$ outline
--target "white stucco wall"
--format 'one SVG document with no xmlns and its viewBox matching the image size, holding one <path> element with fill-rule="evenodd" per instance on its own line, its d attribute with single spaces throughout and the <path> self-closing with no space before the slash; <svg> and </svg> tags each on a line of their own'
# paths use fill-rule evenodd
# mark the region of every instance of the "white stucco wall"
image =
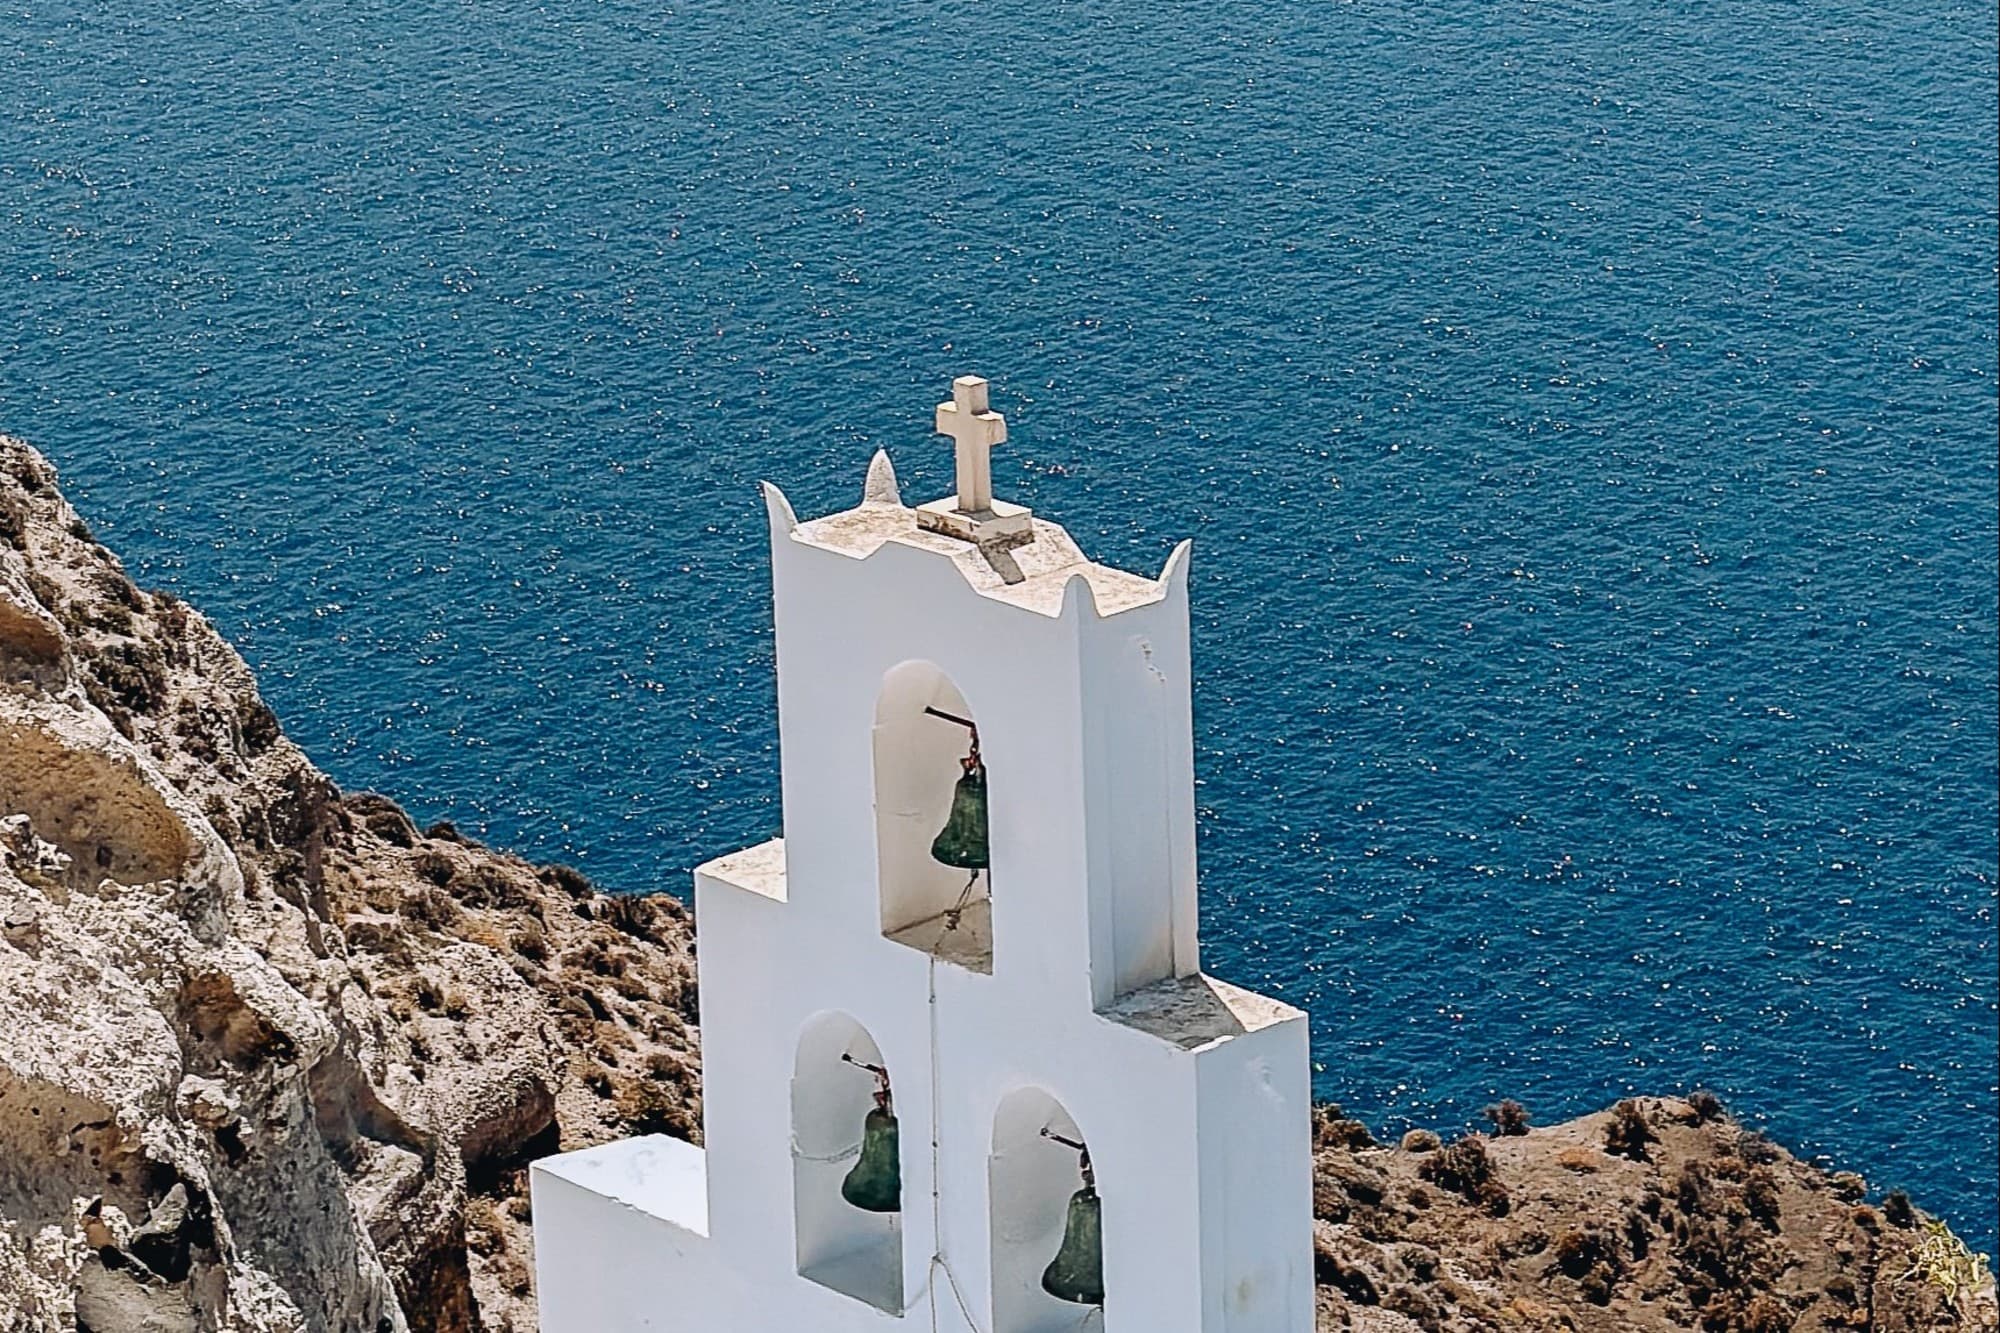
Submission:
<svg viewBox="0 0 2000 1333">
<path fill-rule="evenodd" d="M 647 1139 L 538 1163 L 534 1177 L 544 1333 L 603 1333 L 626 1328 L 706 1330 L 910 1328 L 1015 1333 L 1098 1327 L 1113 1333 L 1306 1333 L 1312 1326 L 1308 1060 L 1304 1014 L 1200 977 L 1196 964 L 1194 831 L 1185 547 L 1158 582 L 1086 564 L 1059 528 L 1037 523 L 1037 543 L 990 567 L 966 544 L 916 530 L 908 510 L 879 503 L 801 527 L 777 493 L 770 493 L 785 839 L 707 864 L 696 874 L 707 1151 Z M 878 856 L 877 717 L 886 682 L 908 681 L 908 663 L 933 663 L 978 724 L 990 798 L 992 972 L 969 970 L 886 938 Z M 857 1138 L 870 1086 L 825 1040 L 850 1021 L 891 1073 L 902 1148 L 900 1317 L 800 1276 L 800 1262 L 840 1253 L 850 1224 L 857 1253 L 880 1249 L 887 1222 L 827 1201 L 844 1166 L 832 1159 Z M 1106 1305 L 1100 1313 L 1046 1299 L 1029 1282 L 1053 1256 L 1076 1154 L 1020 1129 L 1028 1106 L 1089 1141 L 1104 1207 Z M 941 819 L 940 797 L 893 788 L 886 799 Z M 688 1201 L 691 1173 L 705 1181 L 701 1218 Z M 957 738 L 937 733 L 939 779 Z M 921 874 L 892 868 L 893 889 Z"/>
</svg>

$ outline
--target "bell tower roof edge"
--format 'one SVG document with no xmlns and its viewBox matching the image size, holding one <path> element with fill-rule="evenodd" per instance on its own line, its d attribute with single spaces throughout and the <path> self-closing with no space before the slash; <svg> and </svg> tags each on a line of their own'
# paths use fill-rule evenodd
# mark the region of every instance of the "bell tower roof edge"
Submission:
<svg viewBox="0 0 2000 1333">
<path fill-rule="evenodd" d="M 801 522 L 781 493 L 766 482 L 765 497 L 775 535 L 789 534 L 793 542 L 865 561 L 892 544 L 950 559 L 977 593 L 1052 617 L 1062 615 L 1071 579 L 1082 578 L 1098 615 L 1110 616 L 1163 600 L 1186 563 L 1185 540 L 1168 561 L 1166 571 L 1157 579 L 1091 561 L 1063 527 L 993 495 L 991 448 L 1009 438 L 1005 416 L 991 408 L 989 382 L 974 375 L 955 379 L 952 399 L 936 405 L 935 430 L 954 439 L 956 493 L 915 507 L 906 503 L 888 452 L 878 449 L 869 464 L 859 506 Z"/>
</svg>

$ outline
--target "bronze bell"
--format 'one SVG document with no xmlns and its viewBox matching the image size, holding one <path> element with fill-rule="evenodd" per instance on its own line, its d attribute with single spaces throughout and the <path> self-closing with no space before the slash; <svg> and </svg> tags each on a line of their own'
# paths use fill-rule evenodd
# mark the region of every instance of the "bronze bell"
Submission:
<svg viewBox="0 0 2000 1333">
<path fill-rule="evenodd" d="M 878 1076 L 879 1086 L 875 1095 L 876 1105 L 864 1118 L 863 1137 L 859 1159 L 842 1181 L 841 1194 L 845 1201 L 856 1208 L 877 1213 L 900 1212 L 900 1170 L 898 1122 L 892 1110 L 886 1075 L 879 1067 L 863 1065 Z"/>
<path fill-rule="evenodd" d="M 964 771 L 956 785 L 948 819 L 932 844 L 931 856 L 944 865 L 975 871 L 989 868 L 987 820 L 986 773 L 976 751 L 963 761 Z"/>
<path fill-rule="evenodd" d="M 1102 1233 L 1101 1202 L 1094 1186 L 1094 1176 L 1086 1148 L 1082 1155 L 1083 1186 L 1069 1199 L 1063 1240 L 1058 1252 L 1042 1275 L 1042 1287 L 1048 1294 L 1060 1300 L 1090 1306 L 1102 1306 L 1105 1296 L 1102 1266 Z M 1056 1135 L 1048 1135 L 1064 1143 L 1071 1142 Z"/>
</svg>

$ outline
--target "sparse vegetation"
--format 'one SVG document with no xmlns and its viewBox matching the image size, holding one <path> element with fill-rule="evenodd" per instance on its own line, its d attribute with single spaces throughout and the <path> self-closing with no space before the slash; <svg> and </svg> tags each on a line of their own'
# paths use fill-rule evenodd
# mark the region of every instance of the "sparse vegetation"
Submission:
<svg viewBox="0 0 2000 1333">
<path fill-rule="evenodd" d="M 531 918 L 528 923 L 513 936 L 513 949 L 522 956 L 536 962 L 546 962 L 550 954 L 546 932 L 539 920 Z"/>
<path fill-rule="evenodd" d="M 567 865 L 551 864 L 542 867 L 538 873 L 543 882 L 562 891 L 575 899 L 585 899 L 591 896 L 595 891 L 591 881 L 579 871 Z"/>
<path fill-rule="evenodd" d="M 1601 1307 L 1610 1304 L 1620 1272 L 1620 1258 L 1615 1240 L 1595 1227 L 1569 1228 L 1559 1234 L 1550 1249 L 1556 1270 L 1576 1281 L 1579 1294 L 1590 1303 Z"/>
<path fill-rule="evenodd" d="M 1627 1098 L 1614 1106 L 1606 1132 L 1605 1146 L 1607 1152 L 1634 1160 L 1648 1160 L 1648 1146 L 1658 1140 L 1643 1111 L 1636 1101 Z"/>
<path fill-rule="evenodd" d="M 401 913 L 408 920 L 425 925 L 441 932 L 449 932 L 459 921 L 462 914 L 457 903 L 447 892 L 431 884 L 420 888 L 413 888 L 404 895 L 401 904 Z"/>
<path fill-rule="evenodd" d="M 238 715 L 238 725 L 245 749 L 252 756 L 264 753 L 282 737 L 282 731 L 275 713 L 259 698 L 253 696 L 245 701 Z"/>
<path fill-rule="evenodd" d="M 1418 1168 L 1417 1175 L 1478 1205 L 1492 1216 L 1504 1216 L 1510 1209 L 1509 1193 L 1497 1180 L 1483 1139 L 1473 1134 L 1455 1141 L 1427 1158 Z"/>
<path fill-rule="evenodd" d="M 1782 1204 L 1782 1194 L 1777 1174 L 1768 1166 L 1755 1166 L 1746 1173 L 1743 1188 L 1744 1201 L 1750 1216 L 1770 1230 L 1778 1230 Z"/>
<path fill-rule="evenodd" d="M 1736 1153 L 1746 1162 L 1754 1166 L 1771 1165 L 1782 1159 L 1784 1151 L 1758 1130 L 1745 1130 L 1739 1136 L 1736 1143 Z"/>
<path fill-rule="evenodd" d="M 10 497 L 0 496 L 0 541 L 21 550 L 26 550 L 27 519 L 24 507 Z"/>
<path fill-rule="evenodd" d="M 1350 1149 L 1363 1149 L 1379 1146 L 1364 1122 L 1345 1117 L 1343 1107 L 1335 1103 L 1320 1103 L 1314 1107 L 1314 1141 L 1317 1148 L 1340 1147 Z"/>
<path fill-rule="evenodd" d="M 26 582 L 30 592 L 45 610 L 67 624 L 69 619 L 66 615 L 67 602 L 57 584 L 39 569 L 31 566 L 26 577 Z"/>
</svg>

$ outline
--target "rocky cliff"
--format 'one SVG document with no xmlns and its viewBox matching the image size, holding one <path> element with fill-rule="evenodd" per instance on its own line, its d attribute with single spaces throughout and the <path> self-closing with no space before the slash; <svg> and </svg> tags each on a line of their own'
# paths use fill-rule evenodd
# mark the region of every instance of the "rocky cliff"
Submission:
<svg viewBox="0 0 2000 1333">
<path fill-rule="evenodd" d="M 283 735 L 240 657 L 187 605 L 137 589 L 62 498 L 47 462 L 21 444 L 0 437 L 0 1015 L 0 1330 L 526 1330 L 534 1327 L 523 1165 L 535 1155 L 641 1131 L 695 1134 L 699 1113 L 691 928 L 677 900 L 604 897 L 572 870 L 534 866 L 465 841 L 446 825 L 420 830 L 388 799 L 339 792 Z"/>
<path fill-rule="evenodd" d="M 286 739 L 241 659 L 199 614 L 170 596 L 138 590 L 62 498 L 45 459 L 0 437 L 0 1013 L 0 1333 L 232 1330 L 530 1330 L 534 1324 L 524 1163 L 544 1153 L 640 1132 L 699 1134 L 699 1074 L 691 926 L 674 898 L 607 898 L 567 868 L 531 866 L 437 826 L 422 830 L 385 797 L 341 793 Z M 1331 1107 L 1320 1114 L 1315 1203 L 1321 1328 L 1364 1330 L 1708 1329 L 1711 1333 L 1993 1327 L 1991 1285 L 1900 1195 L 1871 1207 L 1861 1181 L 1801 1163 L 1699 1099 L 1642 1101 L 1544 1130 L 1502 1112 L 1493 1136 L 1382 1146 Z"/>
</svg>

